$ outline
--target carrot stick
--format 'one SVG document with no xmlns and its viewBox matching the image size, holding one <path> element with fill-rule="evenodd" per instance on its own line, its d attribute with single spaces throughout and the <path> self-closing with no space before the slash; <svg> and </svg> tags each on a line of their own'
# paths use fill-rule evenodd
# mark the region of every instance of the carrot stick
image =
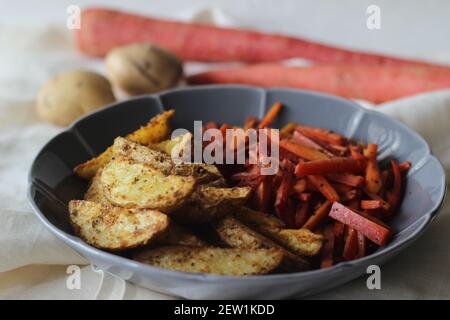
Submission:
<svg viewBox="0 0 450 320">
<path fill-rule="evenodd" d="M 370 209 L 368 210 L 375 209 L 379 209 L 383 207 L 383 201 L 379 200 L 362 200 L 361 203 L 361 209 Z"/>
<path fill-rule="evenodd" d="M 331 185 L 323 176 L 317 175 L 310 175 L 306 177 L 312 182 L 312 183 L 323 195 L 329 202 L 339 201 L 340 198 L 336 191 Z"/>
<path fill-rule="evenodd" d="M 244 130 L 247 130 L 255 127 L 258 121 L 255 117 L 250 116 L 250 117 L 247 118 L 244 125 Z"/>
<path fill-rule="evenodd" d="M 387 198 L 389 205 L 390 203 L 391 208 L 388 212 L 388 218 L 392 217 L 393 213 L 397 210 L 400 203 L 402 190 L 402 178 L 400 168 L 397 162 L 398 161 L 392 160 L 391 163 L 393 173 L 394 177 L 394 182 L 393 189 L 388 192 L 388 196 Z"/>
<path fill-rule="evenodd" d="M 280 131 L 280 137 L 286 137 L 292 134 L 293 130 L 294 131 L 297 126 L 297 124 L 295 123 L 289 123 L 283 127 Z"/>
<path fill-rule="evenodd" d="M 298 228 L 302 228 L 304 224 L 305 224 L 309 217 L 309 210 L 310 206 L 309 202 L 302 202 L 304 203 L 299 203 L 296 209 L 295 218 L 295 226 Z"/>
<path fill-rule="evenodd" d="M 321 206 L 314 211 L 313 216 L 312 214 L 304 225 L 303 228 L 311 230 L 313 230 L 317 227 L 325 220 L 327 216 L 331 206 L 331 202 L 327 201 L 325 201 Z"/>
<path fill-rule="evenodd" d="M 385 245 L 389 238 L 391 234 L 391 229 L 381 221 L 362 212 L 356 212 L 337 202 L 334 202 L 329 214 L 330 217 L 345 224 L 350 227 L 360 232 L 369 239 L 375 243 L 381 246 Z"/>
<path fill-rule="evenodd" d="M 399 165 L 400 171 L 403 172 L 408 171 L 410 169 L 411 165 L 412 164 L 408 161 L 405 161 L 400 164 Z"/>
<path fill-rule="evenodd" d="M 313 175 L 322 175 L 334 173 L 360 173 L 364 168 L 364 163 L 360 161 L 350 158 L 337 157 L 331 159 L 311 161 L 309 162 L 302 162 L 298 163 L 295 170 L 295 174 L 298 176 Z"/>
<path fill-rule="evenodd" d="M 358 240 L 357 233 L 358 233 L 355 229 L 348 227 L 347 228 L 347 234 L 346 234 L 344 247 L 343 254 L 343 259 L 347 261 L 349 261 L 355 259 L 357 255 L 358 251 Z"/>
<path fill-rule="evenodd" d="M 350 145 L 349 147 L 351 156 L 355 159 L 358 160 L 366 160 L 364 156 L 360 153 L 358 147 Z"/>
<path fill-rule="evenodd" d="M 84 53 L 97 56 L 102 56 L 108 53 L 112 48 L 130 43 L 147 42 L 166 48 L 186 60 L 209 61 L 240 61 L 251 62 L 274 61 L 295 57 L 307 59 L 319 62 L 331 62 L 382 65 L 430 65 L 424 62 L 402 59 L 332 47 L 308 40 L 280 35 L 263 33 L 254 31 L 224 28 L 201 24 L 187 23 L 151 18 L 103 8 L 88 8 L 81 11 L 81 28 L 76 30 L 76 40 L 78 48 Z"/>
<path fill-rule="evenodd" d="M 271 195 L 272 189 L 271 191 L 270 181 L 267 179 L 263 179 L 258 186 L 254 194 L 254 205 L 256 210 L 263 212 L 268 212 L 269 210 L 269 206 Z"/>
<path fill-rule="evenodd" d="M 323 246 L 320 255 L 321 253 L 321 263 L 320 267 L 323 269 L 324 268 L 328 268 L 332 266 L 334 262 L 334 251 L 335 243 L 334 226 L 332 225 L 327 225 L 324 230 L 324 237 L 326 242 Z"/>
<path fill-rule="evenodd" d="M 333 225 L 334 225 L 335 243 L 335 252 L 336 260 L 341 260 L 342 258 L 343 249 L 344 245 L 344 231 L 346 226 L 340 222 L 339 221 L 335 221 Z"/>
<path fill-rule="evenodd" d="M 268 126 L 274 119 L 282 108 L 282 104 L 278 102 L 276 102 L 271 108 L 269 111 L 261 121 L 258 127 L 260 128 L 264 128 Z"/>
<path fill-rule="evenodd" d="M 299 193 L 298 195 L 297 193 L 297 198 L 302 202 L 306 202 L 310 201 L 312 196 L 311 193 Z"/>
<path fill-rule="evenodd" d="M 313 127 L 301 126 L 299 126 L 295 129 L 304 135 L 312 139 L 316 139 L 323 142 L 330 144 L 334 144 L 336 145 L 343 146 L 347 143 L 347 139 L 343 136 L 326 129 Z"/>
<path fill-rule="evenodd" d="M 306 185 L 307 183 L 305 179 L 300 179 L 296 181 L 293 188 L 297 193 L 303 193 L 306 189 Z"/>
<path fill-rule="evenodd" d="M 376 194 L 381 190 L 382 186 L 382 179 L 380 171 L 378 167 L 378 164 L 376 159 L 378 146 L 375 144 L 369 144 L 365 152 L 365 155 L 368 159 L 366 170 L 365 183 L 366 181 L 366 187 L 369 192 Z"/>
<path fill-rule="evenodd" d="M 284 150 L 302 159 L 309 160 L 321 160 L 328 159 L 329 157 L 323 153 L 320 152 L 311 148 L 301 145 L 291 140 L 286 139 L 282 139 L 279 143 L 279 147 Z"/>
<path fill-rule="evenodd" d="M 367 243 L 366 238 L 361 232 L 357 232 L 358 244 L 358 253 L 357 257 L 360 258 L 366 256 L 367 250 Z"/>
<path fill-rule="evenodd" d="M 371 193 L 366 189 L 364 188 L 362 189 L 367 196 L 372 199 L 375 200 L 381 201 L 382 205 L 382 208 L 387 211 L 389 211 L 391 207 L 391 205 L 381 197 L 379 195 Z"/>
<path fill-rule="evenodd" d="M 450 88 L 450 68 L 412 67 L 389 66 L 351 65 L 318 65 L 303 67 L 291 67 L 278 64 L 262 64 L 210 71 L 188 77 L 188 84 L 235 83 L 256 85 L 266 87 L 286 87 L 306 89 L 329 93 L 348 98 L 355 98 L 367 100 L 375 103 L 379 103 L 424 92 Z M 374 83 L 373 79 L 378 79 Z"/>
<path fill-rule="evenodd" d="M 319 144 L 309 138 L 301 133 L 299 131 L 295 130 L 292 137 L 294 141 L 298 142 L 298 143 L 311 148 L 318 150 L 323 153 L 329 156 L 330 157 L 334 157 L 335 155 L 324 148 Z"/>
<path fill-rule="evenodd" d="M 356 176 L 351 174 L 342 173 L 338 173 L 336 174 L 328 174 L 327 177 L 330 181 L 337 182 L 346 185 L 354 187 L 359 187 L 363 185 L 365 181 L 364 177 L 360 176 Z"/>
</svg>

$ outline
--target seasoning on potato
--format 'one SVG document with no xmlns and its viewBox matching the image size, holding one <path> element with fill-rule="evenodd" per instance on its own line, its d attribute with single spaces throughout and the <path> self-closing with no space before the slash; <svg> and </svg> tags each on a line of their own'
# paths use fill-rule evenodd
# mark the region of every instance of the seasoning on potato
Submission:
<svg viewBox="0 0 450 320">
<path fill-rule="evenodd" d="M 110 82 L 103 76 L 93 72 L 82 70 L 74 70 L 62 73 L 49 80 L 39 91 L 36 106 L 39 117 L 51 123 L 62 126 L 66 126 L 85 114 L 88 114 L 106 105 L 115 101 L 115 99 Z"/>
<path fill-rule="evenodd" d="M 129 95 L 134 95 L 157 92 L 175 86 L 180 80 L 183 74 L 182 63 L 176 56 L 165 50 L 147 43 L 138 43 L 112 49 L 108 54 L 105 61 L 109 77 L 113 84 Z"/>
</svg>

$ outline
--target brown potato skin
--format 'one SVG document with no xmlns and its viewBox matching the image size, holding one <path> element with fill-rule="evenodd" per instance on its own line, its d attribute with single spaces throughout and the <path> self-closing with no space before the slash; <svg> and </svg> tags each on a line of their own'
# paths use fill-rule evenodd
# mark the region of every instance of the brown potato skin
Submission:
<svg viewBox="0 0 450 320">
<path fill-rule="evenodd" d="M 38 94 L 36 108 L 38 116 L 44 120 L 59 126 L 67 126 L 79 118 L 115 101 L 111 85 L 107 79 L 101 75 L 90 71 L 80 70 L 72 70 L 55 76 L 42 86 Z"/>
<path fill-rule="evenodd" d="M 182 63 L 177 57 L 166 50 L 147 43 L 136 43 L 116 48 L 110 51 L 106 57 L 105 62 L 109 77 L 116 86 L 129 95 L 134 95 L 158 92 L 172 87 L 178 84 L 183 75 Z"/>
<path fill-rule="evenodd" d="M 163 247 L 144 251 L 139 253 L 134 256 L 134 260 L 157 267 L 178 271 L 210 273 L 215 274 L 233 276 L 258 275 L 270 273 L 278 268 L 283 258 L 282 252 L 276 249 L 240 249 L 218 248 L 207 247 L 197 248 L 182 246 L 176 246 L 172 247 Z"/>
<path fill-rule="evenodd" d="M 169 221 L 168 217 L 160 212 L 154 210 L 126 209 L 113 206 L 109 204 L 102 204 L 89 201 L 79 200 L 73 200 L 69 202 L 69 218 L 76 234 L 86 242 L 94 247 L 105 250 L 118 251 L 134 248 L 146 245 L 153 241 L 166 231 L 169 225 Z M 131 233 L 129 226 L 131 223 L 134 227 Z M 127 228 L 119 229 L 123 226 L 127 226 Z"/>
<path fill-rule="evenodd" d="M 231 215 L 225 217 L 220 220 L 213 223 L 212 226 L 222 241 L 227 245 L 233 248 L 260 249 L 260 248 L 267 249 L 279 249 L 283 254 L 283 259 L 280 265 L 280 271 L 289 272 L 297 272 L 306 270 L 310 268 L 309 262 L 306 260 L 296 255 L 269 239 L 246 226 L 237 219 Z"/>
</svg>

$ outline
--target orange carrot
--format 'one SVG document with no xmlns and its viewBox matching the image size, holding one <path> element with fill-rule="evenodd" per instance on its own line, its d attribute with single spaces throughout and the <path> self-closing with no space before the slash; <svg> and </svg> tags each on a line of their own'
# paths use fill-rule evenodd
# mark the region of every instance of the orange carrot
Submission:
<svg viewBox="0 0 450 320">
<path fill-rule="evenodd" d="M 369 239 L 375 243 L 381 246 L 385 245 L 391 235 L 391 229 L 385 224 L 379 220 L 366 214 L 362 212 L 356 212 L 337 202 L 334 202 L 329 214 L 330 217 L 345 224 L 350 227 L 360 232 Z"/>
<path fill-rule="evenodd" d="M 337 157 L 331 159 L 311 161 L 309 162 L 302 162 L 298 163 L 295 170 L 295 174 L 298 176 L 313 175 L 322 175 L 336 173 L 360 173 L 364 168 L 364 163 L 360 161 L 350 158 Z"/>
<path fill-rule="evenodd" d="M 366 170 L 366 175 L 365 179 L 366 183 L 366 187 L 369 192 L 376 194 L 381 190 L 382 186 L 382 179 L 381 175 L 376 158 L 377 156 L 377 152 L 378 146 L 375 144 L 369 144 L 365 151 L 365 155 L 368 159 Z"/>
<path fill-rule="evenodd" d="M 346 234 L 344 247 L 343 254 L 343 259 L 347 261 L 349 261 L 355 259 L 357 255 L 358 251 L 358 240 L 357 233 L 358 233 L 355 229 L 348 227 L 347 228 L 347 234 Z"/>
<path fill-rule="evenodd" d="M 255 65 L 210 71 L 191 76 L 187 79 L 190 84 L 235 83 L 256 85 L 266 87 L 286 87 L 306 89 L 329 93 L 348 98 L 355 98 L 367 100 L 376 103 L 380 103 L 420 93 L 441 89 L 446 89 L 450 87 L 450 68 L 386 66 L 354 65 L 335 64 L 331 65 L 316 65 L 304 67 L 291 67 L 278 64 L 261 64 Z"/>
<path fill-rule="evenodd" d="M 325 241 L 326 241 L 321 250 L 321 263 L 320 267 L 323 268 L 328 268 L 332 266 L 334 262 L 334 251 L 335 243 L 334 226 L 332 225 L 327 225 L 324 229 L 324 235 Z"/>
<path fill-rule="evenodd" d="M 258 127 L 260 128 L 264 128 L 268 126 L 274 119 L 282 108 L 282 104 L 278 102 L 274 104 L 269 111 L 261 121 Z"/>
<path fill-rule="evenodd" d="M 321 160 L 328 159 L 329 157 L 323 153 L 320 152 L 311 148 L 301 145 L 291 140 L 285 139 L 281 140 L 280 139 L 279 146 L 280 148 L 285 150 L 294 155 L 302 159 L 309 160 Z"/>
<path fill-rule="evenodd" d="M 381 200 L 362 200 L 361 203 L 361 209 L 370 209 L 368 210 L 375 209 L 379 209 L 383 207 L 383 201 Z"/>
<path fill-rule="evenodd" d="M 398 161 L 392 160 L 391 163 L 393 173 L 394 177 L 394 183 L 393 188 L 392 190 L 388 192 L 388 203 L 390 204 L 391 208 L 388 213 L 388 218 L 390 218 L 396 210 L 397 210 L 400 203 L 402 190 L 402 178 L 400 168 L 397 162 Z"/>
<path fill-rule="evenodd" d="M 391 205 L 381 197 L 379 195 L 371 193 L 366 189 L 364 188 L 362 189 L 367 196 L 373 200 L 381 201 L 382 205 L 382 208 L 387 211 L 389 211 L 391 207 Z"/>
<path fill-rule="evenodd" d="M 323 176 L 317 175 L 310 175 L 306 177 L 312 182 L 312 183 L 323 195 L 329 202 L 339 201 L 340 198 L 335 189 L 331 185 Z"/>
<path fill-rule="evenodd" d="M 255 117 L 250 116 L 250 117 L 247 118 L 244 125 L 244 130 L 247 130 L 255 127 L 258 121 Z"/>
<path fill-rule="evenodd" d="M 317 227 L 326 219 L 331 206 L 331 202 L 327 201 L 326 201 L 320 205 L 309 218 L 305 224 L 302 227 L 310 230 L 314 230 Z"/>
<path fill-rule="evenodd" d="M 403 172 L 408 171 L 410 169 L 411 165 L 412 164 L 408 161 L 405 161 L 400 164 L 399 165 L 400 171 Z"/>
<path fill-rule="evenodd" d="M 306 189 L 306 185 L 307 183 L 305 179 L 300 179 L 296 181 L 293 188 L 294 188 L 295 192 L 299 193 L 303 193 Z"/>
<path fill-rule="evenodd" d="M 367 243 L 366 238 L 361 232 L 357 232 L 358 244 L 358 253 L 357 257 L 360 258 L 365 256 L 367 252 Z"/>
<path fill-rule="evenodd" d="M 312 139 L 315 139 L 324 142 L 328 144 L 333 144 L 341 146 L 345 145 L 347 143 L 347 139 L 343 136 L 326 129 L 313 127 L 301 126 L 299 126 L 295 129 L 304 135 Z"/>
<path fill-rule="evenodd" d="M 319 144 L 301 133 L 299 131 L 295 130 L 292 137 L 294 141 L 298 142 L 298 143 L 311 148 L 318 150 L 323 153 L 329 156 L 330 157 L 334 157 L 335 155 L 324 148 Z"/>
<path fill-rule="evenodd" d="M 337 182 L 346 185 L 354 187 L 359 187 L 363 185 L 365 181 L 364 177 L 360 176 L 351 175 L 351 174 L 342 173 L 338 173 L 336 174 L 328 174 L 327 177 L 330 181 Z"/>
<path fill-rule="evenodd" d="M 299 203 L 296 209 L 295 218 L 295 226 L 298 228 L 302 228 L 308 219 L 310 214 L 309 213 L 310 204 L 307 202 L 302 202 L 304 203 Z"/>
<path fill-rule="evenodd" d="M 269 180 L 267 179 L 263 179 L 258 186 L 255 193 L 254 194 L 254 204 L 255 208 L 259 211 L 266 212 L 268 212 L 269 205 L 271 197 L 271 192 L 272 192 Z"/>
<path fill-rule="evenodd" d="M 311 193 L 299 193 L 298 195 L 297 193 L 297 198 L 302 202 L 306 202 L 310 201 L 312 196 Z"/>
<path fill-rule="evenodd" d="M 254 31 L 224 28 L 202 24 L 186 23 L 169 20 L 158 19 L 102 8 L 90 8 L 81 10 L 81 28 L 76 30 L 76 39 L 78 48 L 83 52 L 91 55 L 102 56 L 106 54 L 115 47 L 131 43 L 141 42 L 148 42 L 167 49 L 173 52 L 181 58 L 186 60 L 209 61 L 238 61 L 251 62 L 274 61 L 295 57 L 313 60 L 319 62 L 330 62 L 381 65 L 404 65 L 408 66 L 421 65 L 429 65 L 428 63 L 348 50 L 329 46 L 308 40 L 280 35 L 263 33 Z"/>
<path fill-rule="evenodd" d="M 286 137 L 292 134 L 292 133 L 298 125 L 295 123 L 289 123 L 283 127 L 280 131 L 280 137 Z"/>
</svg>

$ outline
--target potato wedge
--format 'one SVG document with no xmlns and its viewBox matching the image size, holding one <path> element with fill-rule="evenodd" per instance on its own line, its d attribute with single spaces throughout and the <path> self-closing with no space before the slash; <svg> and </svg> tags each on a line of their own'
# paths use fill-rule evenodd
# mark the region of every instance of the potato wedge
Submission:
<svg viewBox="0 0 450 320">
<path fill-rule="evenodd" d="M 282 251 L 275 249 L 239 249 L 217 248 L 196 248 L 181 246 L 165 247 L 145 251 L 138 254 L 133 259 L 153 266 L 179 271 L 188 272 L 198 272 L 234 276 L 255 275 L 266 274 L 271 272 L 279 266 L 283 258 Z"/>
<path fill-rule="evenodd" d="M 145 127 L 144 126 L 125 137 L 129 140 L 139 144 L 145 145 L 159 142 L 165 139 L 169 136 L 170 130 L 169 120 L 174 114 L 174 110 L 170 110 L 152 118 Z M 106 165 L 113 157 L 113 151 L 111 146 L 98 156 L 73 168 L 75 173 L 82 178 L 89 179 L 93 177 L 97 171 L 99 169 Z"/>
<path fill-rule="evenodd" d="M 142 209 L 126 209 L 106 204 L 95 203 L 90 201 L 76 200 L 69 201 L 70 220 L 77 235 L 81 237 L 86 242 L 100 249 L 113 250 L 123 250 L 145 245 L 156 238 L 166 230 L 169 224 L 169 220 L 167 216 L 158 211 Z"/>
<path fill-rule="evenodd" d="M 285 228 L 284 222 L 273 215 L 266 213 L 253 210 L 246 207 L 242 207 L 237 210 L 235 214 L 237 218 L 243 222 L 251 227 L 265 226 L 276 229 L 280 229 Z"/>
<path fill-rule="evenodd" d="M 221 177 L 220 172 L 213 166 L 215 170 L 203 164 L 187 163 L 174 163 L 169 155 L 161 151 L 155 150 L 145 146 L 140 145 L 124 138 L 119 137 L 115 139 L 113 147 L 113 153 L 115 157 L 124 157 L 129 158 L 135 161 L 147 164 L 167 175 L 171 174 L 183 176 L 192 176 L 196 178 L 199 184 L 205 183 L 217 179 Z"/>
<path fill-rule="evenodd" d="M 84 196 L 84 200 L 99 203 L 103 203 L 107 204 L 110 203 L 104 194 L 103 186 L 101 183 L 100 178 L 102 170 L 103 169 L 100 169 L 91 180 L 88 189 L 85 194 Z"/>
<path fill-rule="evenodd" d="M 321 249 L 324 242 L 323 236 L 318 234 L 314 233 L 307 229 L 283 229 L 278 232 L 274 232 L 269 236 L 275 241 L 281 245 L 287 248 L 293 252 L 299 255 L 308 256 L 313 256 L 318 255 Z"/>
<path fill-rule="evenodd" d="M 190 197 L 186 204 L 174 212 L 170 216 L 176 221 L 188 224 L 197 224 L 209 222 L 219 219 L 235 211 L 237 206 L 238 207 L 242 206 L 247 200 L 252 190 L 248 187 L 222 188 L 218 188 L 207 186 L 199 186 Z"/>
<path fill-rule="evenodd" d="M 283 222 L 274 216 L 242 207 L 236 213 L 236 217 L 245 224 L 250 227 L 298 255 L 305 256 L 314 256 L 319 253 L 324 241 L 323 237 L 306 229 L 285 229 Z"/>
<path fill-rule="evenodd" d="M 167 175 L 147 164 L 134 162 L 128 159 L 119 158 L 110 162 L 103 168 L 100 179 L 103 186 L 105 196 L 112 204 L 123 207 L 132 208 L 143 208 L 160 210 L 165 213 L 171 212 L 184 204 L 195 189 L 196 184 L 196 180 L 192 177 L 187 176 Z"/>
<path fill-rule="evenodd" d="M 199 247 L 204 247 L 209 245 L 202 240 L 193 233 L 190 230 L 171 221 L 169 226 L 167 230 L 157 241 L 158 244 L 165 246 L 170 246 L 177 245 Z"/>
<path fill-rule="evenodd" d="M 283 259 L 280 265 L 280 269 L 286 272 L 297 272 L 309 269 L 309 262 L 302 258 L 290 252 L 273 241 L 259 234 L 242 223 L 234 217 L 230 215 L 225 217 L 220 220 L 213 223 L 212 226 L 221 240 L 227 245 L 233 248 L 258 249 L 269 249 L 271 248 L 281 250 L 283 253 Z"/>
</svg>

